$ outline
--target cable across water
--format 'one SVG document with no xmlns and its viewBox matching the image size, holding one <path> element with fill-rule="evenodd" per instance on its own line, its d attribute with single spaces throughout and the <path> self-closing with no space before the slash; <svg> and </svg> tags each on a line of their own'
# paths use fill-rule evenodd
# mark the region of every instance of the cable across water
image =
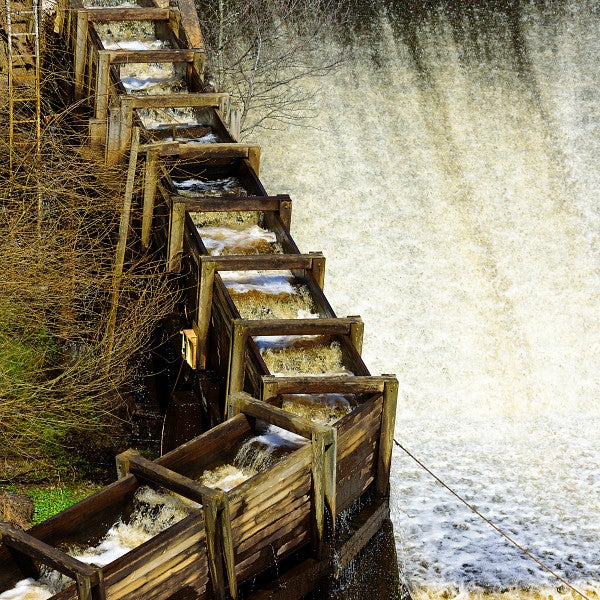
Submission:
<svg viewBox="0 0 600 600">
<path fill-rule="evenodd" d="M 394 438 L 395 444 L 443 487 L 453 495 L 470 510 L 529 558 L 574 592 L 586 600 L 590 600 L 590 598 L 576 588 L 555 571 L 537 558 L 499 527 L 481 513 L 471 504 L 457 493 L 407 449 Z"/>
</svg>

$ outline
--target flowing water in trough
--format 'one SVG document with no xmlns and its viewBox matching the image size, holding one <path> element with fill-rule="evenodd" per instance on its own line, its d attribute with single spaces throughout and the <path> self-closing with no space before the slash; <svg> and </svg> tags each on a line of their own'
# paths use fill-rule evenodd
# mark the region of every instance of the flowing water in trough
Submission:
<svg viewBox="0 0 600 600">
<path fill-rule="evenodd" d="M 210 487 L 217 488 L 227 491 L 240 484 L 258 473 L 266 470 L 274 465 L 280 460 L 295 450 L 308 443 L 307 439 L 270 424 L 265 432 L 261 435 L 251 437 L 242 444 L 232 461 L 208 470 L 202 473 L 198 480 L 203 484 Z"/>
<path fill-rule="evenodd" d="M 395 437 L 508 534 L 592 599 L 600 596 L 600 320 L 600 204 L 600 4 L 589 0 L 424 2 L 407 0 L 372 6 L 358 17 L 353 42 L 356 55 L 325 81 L 315 101 L 318 114 L 311 129 L 264 132 L 254 137 L 263 147 L 261 177 L 270 193 L 290 193 L 294 199 L 293 236 L 302 251 L 323 250 L 328 261 L 325 291 L 337 314 L 362 314 L 366 324 L 363 356 L 372 372 L 395 372 L 401 385 Z M 392 514 L 400 565 L 415 598 L 575 598 L 579 597 L 510 544 L 455 499 L 399 449 L 395 447 L 392 477 Z"/>
</svg>

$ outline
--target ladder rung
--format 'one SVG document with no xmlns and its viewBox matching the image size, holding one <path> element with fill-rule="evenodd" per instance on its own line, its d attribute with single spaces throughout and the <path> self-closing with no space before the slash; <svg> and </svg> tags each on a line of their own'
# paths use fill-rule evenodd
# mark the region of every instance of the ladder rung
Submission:
<svg viewBox="0 0 600 600">
<path fill-rule="evenodd" d="M 21 120 L 12 120 L 13 124 L 34 123 L 38 122 L 37 121 L 37 119 L 23 119 Z"/>
<path fill-rule="evenodd" d="M 26 36 L 35 37 L 35 32 L 19 32 L 17 33 L 11 33 L 9 37 L 24 37 Z"/>
<path fill-rule="evenodd" d="M 33 101 L 37 101 L 37 97 L 14 97 L 10 99 L 13 102 L 22 102 Z"/>
</svg>

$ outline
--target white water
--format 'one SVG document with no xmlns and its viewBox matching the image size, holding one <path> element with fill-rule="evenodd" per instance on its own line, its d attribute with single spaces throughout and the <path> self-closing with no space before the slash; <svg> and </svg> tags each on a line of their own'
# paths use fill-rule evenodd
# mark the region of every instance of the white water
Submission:
<svg viewBox="0 0 600 600">
<path fill-rule="evenodd" d="M 524 72 L 518 75 L 519 56 L 512 45 L 515 31 L 500 11 L 484 21 L 485 11 L 472 15 L 473 37 L 470 45 L 454 36 L 444 14 L 417 21 L 416 38 L 427 77 L 418 74 L 407 45 L 392 32 L 393 19 L 378 20 L 379 38 L 370 48 L 361 40 L 357 57 L 325 82 L 327 92 L 318 97 L 316 129 L 265 132 L 257 137 L 263 148 L 261 178 L 271 193 L 290 193 L 294 200 L 293 235 L 302 251 L 322 250 L 327 257 L 326 293 L 337 314 L 361 314 L 365 322 L 364 358 L 372 372 L 395 372 L 401 385 L 395 437 L 489 518 L 590 598 L 600 595 L 600 320 L 599 242 L 600 136 L 600 20 L 597 3 L 574 0 L 541 10 L 527 3 L 518 16 Z M 468 598 L 489 594 L 541 598 L 577 597 L 472 514 L 399 449 L 394 449 L 391 508 L 401 568 L 416 598 Z"/>
</svg>

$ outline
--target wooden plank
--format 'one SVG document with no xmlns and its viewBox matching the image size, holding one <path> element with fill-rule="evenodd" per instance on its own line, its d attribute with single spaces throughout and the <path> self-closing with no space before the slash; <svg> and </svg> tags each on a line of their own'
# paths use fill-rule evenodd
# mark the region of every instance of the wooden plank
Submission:
<svg viewBox="0 0 600 600">
<path fill-rule="evenodd" d="M 81 100 L 84 96 L 84 90 L 83 90 L 87 51 L 88 16 L 86 11 L 80 11 L 77 13 L 76 30 L 76 37 L 74 53 L 75 53 L 74 78 L 74 92 L 75 100 Z"/>
<path fill-rule="evenodd" d="M 215 269 L 221 271 L 256 270 L 278 270 L 283 269 L 292 270 L 299 269 L 311 270 L 314 262 L 320 255 L 307 254 L 289 255 L 282 255 L 275 254 L 271 255 L 222 256 L 215 256 L 203 257 L 200 259 L 204 262 L 213 264 Z"/>
<path fill-rule="evenodd" d="M 181 475 L 174 471 L 154 462 L 149 461 L 133 450 L 129 450 L 116 457 L 121 471 L 133 473 L 139 479 L 160 485 L 200 504 L 204 504 L 208 497 L 218 503 L 224 494 Z"/>
<path fill-rule="evenodd" d="M 298 510 L 304 510 L 307 516 L 310 511 L 309 485 L 304 494 L 299 495 L 295 494 L 296 497 L 291 498 L 284 503 L 277 503 L 269 498 L 269 502 L 265 502 L 265 510 L 262 516 L 257 514 L 255 518 L 246 520 L 244 523 L 240 523 L 241 518 L 236 521 L 235 536 L 237 544 L 237 551 L 241 551 L 242 546 L 249 547 L 253 542 L 251 540 L 257 536 L 260 536 L 262 531 L 267 529 L 276 530 L 275 524 L 285 518 L 290 514 Z M 232 528 L 232 537 L 234 529 Z"/>
<path fill-rule="evenodd" d="M 230 513 L 232 517 L 232 531 L 235 539 L 239 540 L 255 528 L 264 525 L 266 512 L 269 511 L 269 518 L 278 518 L 277 515 L 287 510 L 288 505 L 293 505 L 301 499 L 307 499 L 310 495 L 312 484 L 310 470 L 303 470 L 297 471 L 289 478 L 284 480 L 273 477 L 271 481 L 271 486 L 259 494 L 254 493 L 252 498 L 243 493 L 239 495 L 241 500 L 230 503 Z"/>
<path fill-rule="evenodd" d="M 313 395 L 323 393 L 356 394 L 383 392 L 385 379 L 377 376 L 332 376 L 316 378 L 312 376 L 277 377 L 265 374 L 262 378 L 264 386 L 275 386 L 278 394 L 285 394 L 304 393 Z"/>
<path fill-rule="evenodd" d="M 193 0 L 177 0 L 177 2 L 181 16 L 181 24 L 185 32 L 185 35 L 191 48 L 202 48 L 204 47 L 197 10 Z"/>
<path fill-rule="evenodd" d="M 152 63 L 156 62 L 163 63 L 178 63 L 193 62 L 200 51 L 187 49 L 162 49 L 158 50 L 102 50 L 97 52 L 100 55 L 106 54 L 109 58 L 110 63 L 116 65 L 134 63 Z"/>
<path fill-rule="evenodd" d="M 105 120 L 108 116 L 109 93 L 110 77 L 110 53 L 107 51 L 100 51 L 98 54 L 98 64 L 96 76 L 95 95 L 95 118 L 98 120 Z"/>
<path fill-rule="evenodd" d="M 206 544 L 206 536 L 204 522 L 204 515 L 202 510 L 191 511 L 187 517 L 155 535 L 151 538 L 110 563 L 104 568 L 106 585 L 111 588 L 120 581 L 134 573 L 144 569 L 147 561 L 154 561 L 157 557 L 166 556 L 173 548 L 177 548 L 183 552 L 187 552 L 186 548 L 201 550 Z"/>
<path fill-rule="evenodd" d="M 244 196 L 220 198 L 206 197 L 193 198 L 176 195 L 172 197 L 173 201 L 180 200 L 185 201 L 188 212 L 220 212 L 243 211 L 280 211 L 282 205 L 287 203 L 289 196 L 283 195 L 270 196 L 266 197 L 258 196 Z"/>
<path fill-rule="evenodd" d="M 228 417 L 232 417 L 241 412 L 292 432 L 305 438 L 310 439 L 316 435 L 322 436 L 324 443 L 329 444 L 333 443 L 334 439 L 333 427 L 312 422 L 276 407 L 255 399 L 245 392 L 238 392 L 229 397 L 229 401 L 231 409 Z"/>
<path fill-rule="evenodd" d="M 172 207 L 169 234 L 169 239 L 167 263 L 167 268 L 168 272 L 178 272 L 181 268 L 185 222 L 186 208 L 184 203 L 175 203 Z"/>
<path fill-rule="evenodd" d="M 180 472 L 191 477 L 197 476 L 205 468 L 215 463 L 217 459 L 228 453 L 230 449 L 248 434 L 251 430 L 251 424 L 244 414 L 238 416 L 223 423 L 159 458 L 155 462 L 172 470 Z"/>
<path fill-rule="evenodd" d="M 143 96 L 139 95 L 125 95 L 121 98 L 128 101 L 133 109 L 151 109 L 166 108 L 170 107 L 175 108 L 196 107 L 200 108 L 207 107 L 220 108 L 224 100 L 229 97 L 227 93 L 175 93 L 173 94 L 164 94 Z"/>
</svg>

